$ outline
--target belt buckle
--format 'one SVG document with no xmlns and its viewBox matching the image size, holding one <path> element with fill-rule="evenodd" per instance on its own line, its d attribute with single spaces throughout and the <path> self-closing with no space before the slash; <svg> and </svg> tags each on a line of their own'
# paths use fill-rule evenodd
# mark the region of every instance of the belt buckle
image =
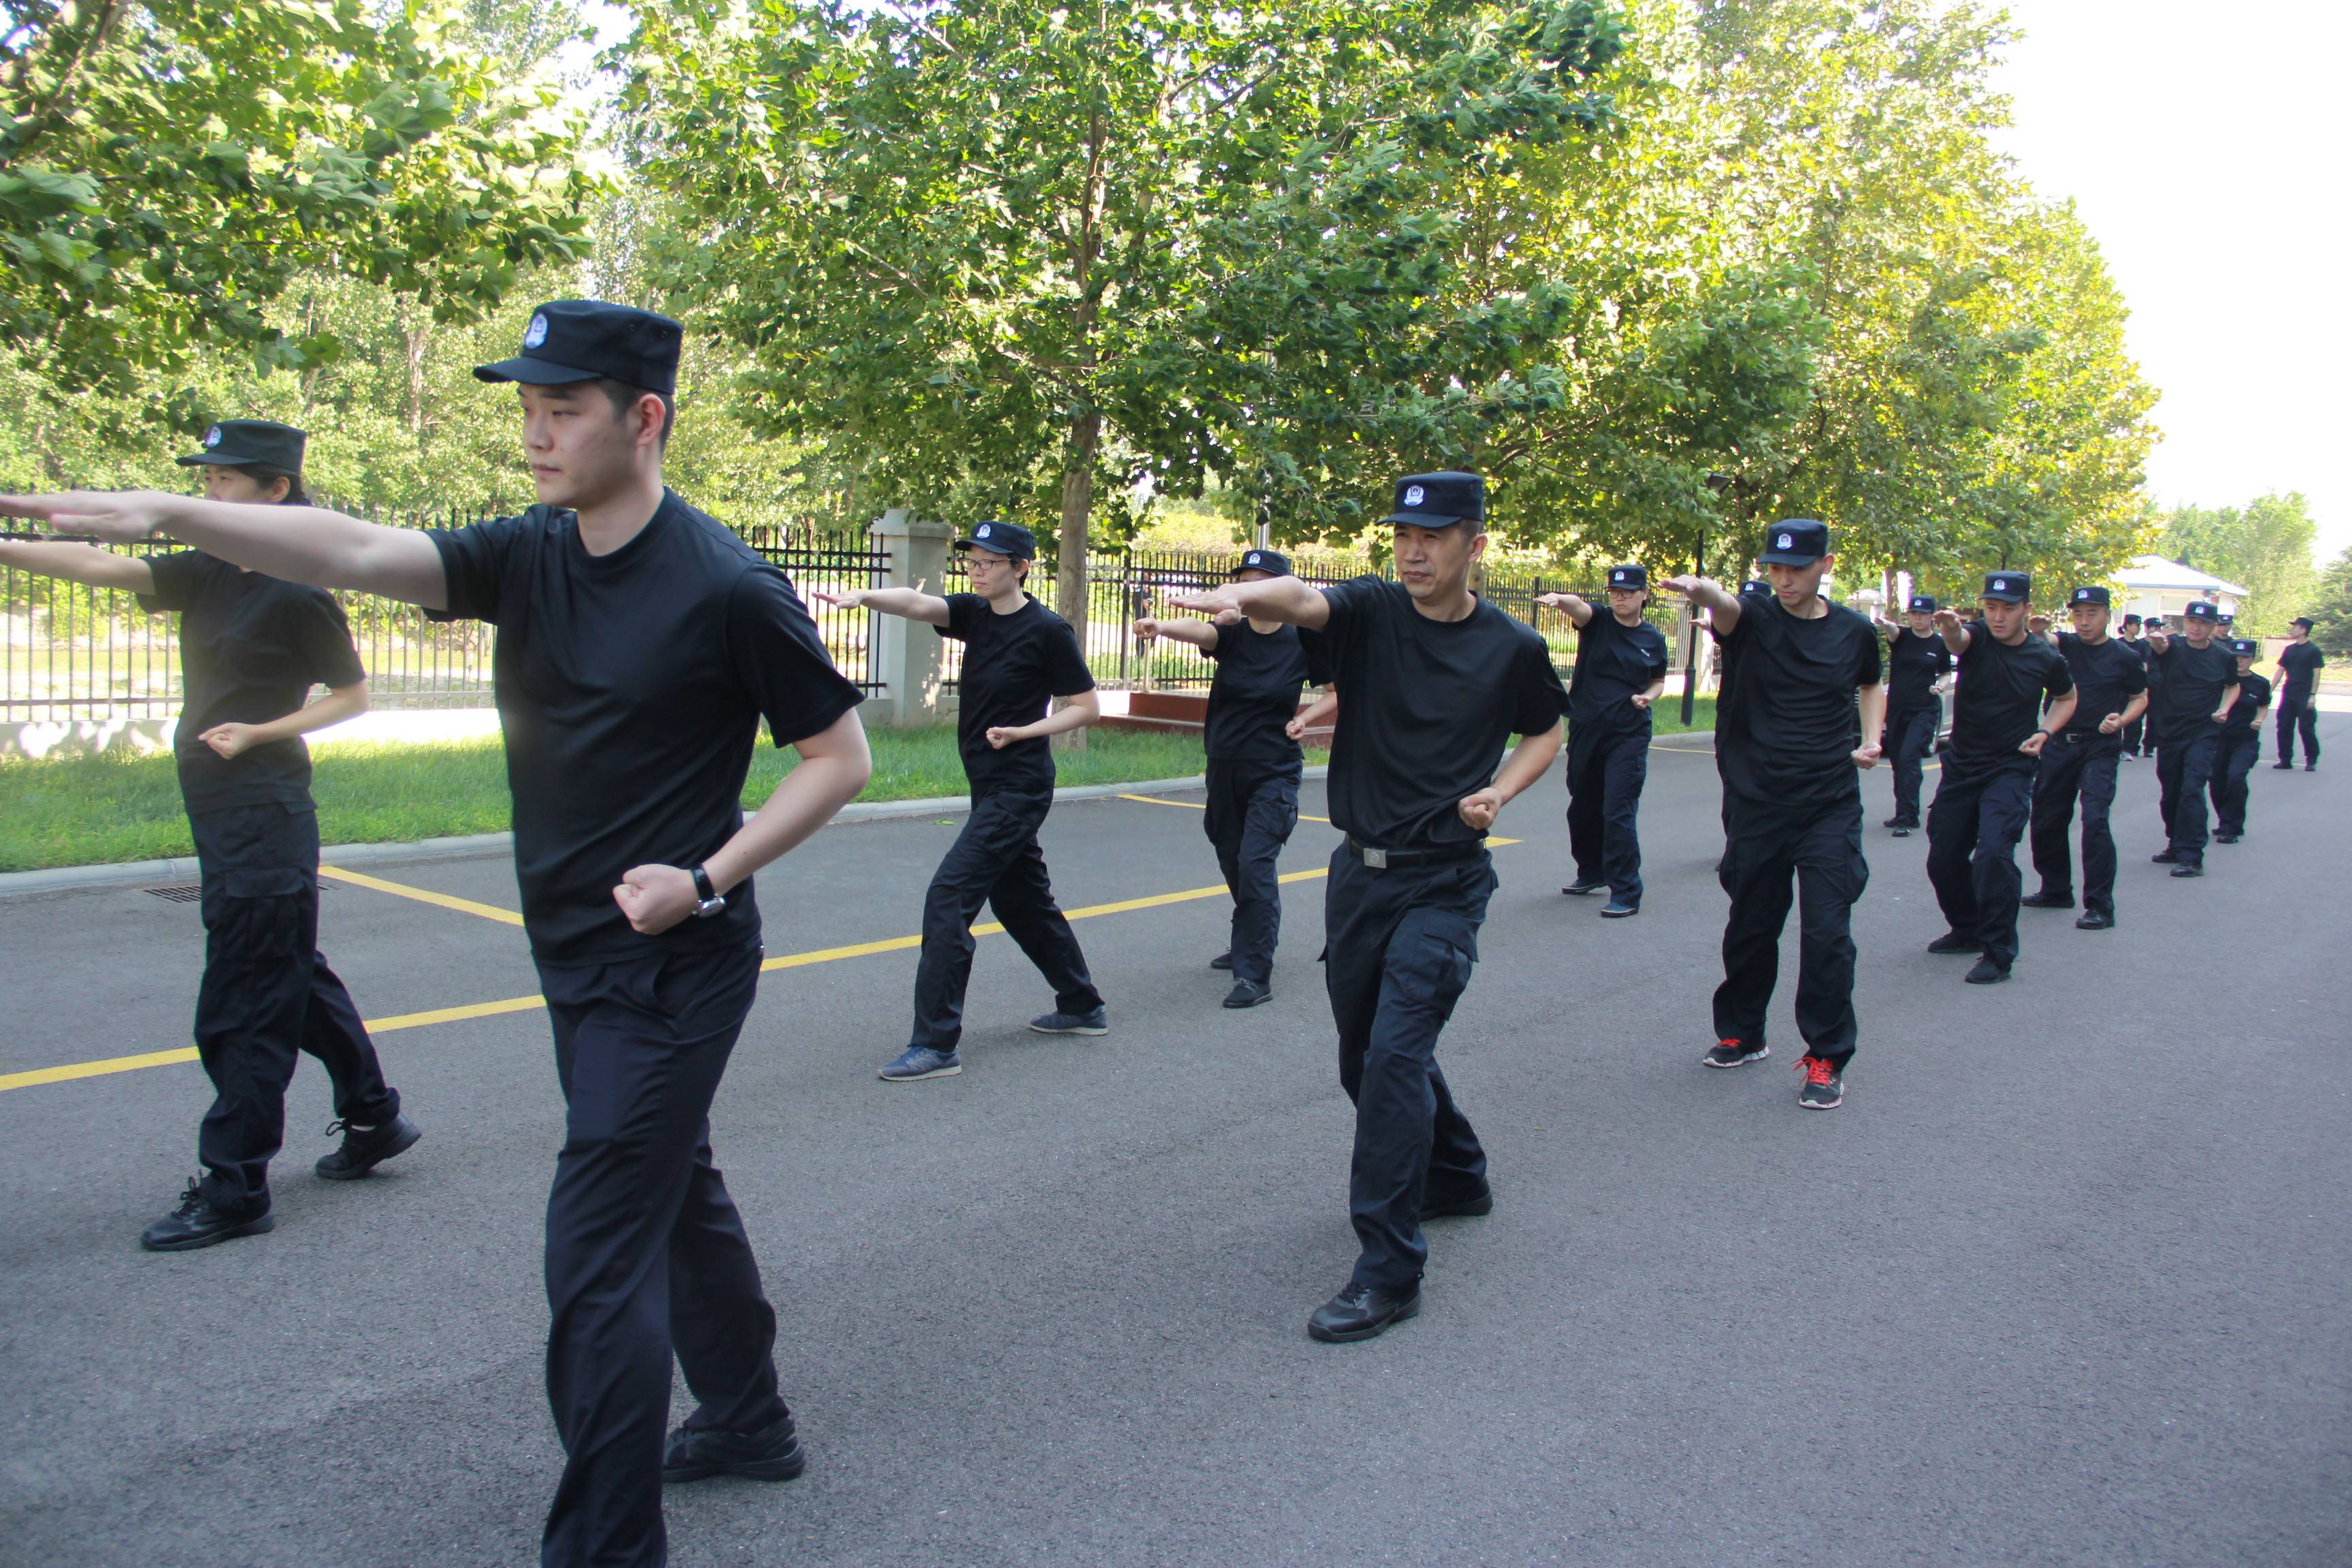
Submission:
<svg viewBox="0 0 2352 1568">
<path fill-rule="evenodd" d="M 1364 847 L 1361 851 L 1362 863 L 1369 868 L 1384 869 L 1388 868 L 1388 853 L 1385 849 L 1369 847 Z"/>
</svg>

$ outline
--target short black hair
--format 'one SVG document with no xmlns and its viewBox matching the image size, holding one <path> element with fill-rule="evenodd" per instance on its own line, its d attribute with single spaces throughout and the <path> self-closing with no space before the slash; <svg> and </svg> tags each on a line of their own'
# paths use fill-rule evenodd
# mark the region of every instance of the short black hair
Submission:
<svg viewBox="0 0 2352 1568">
<path fill-rule="evenodd" d="M 595 384 L 612 404 L 616 420 L 623 416 L 644 396 L 652 395 L 659 398 L 663 410 L 663 417 L 658 437 L 660 444 L 666 447 L 674 426 L 676 412 L 674 401 L 671 395 L 632 385 L 613 378 L 597 378 Z"/>
<path fill-rule="evenodd" d="M 277 504 L 294 506 L 309 506 L 312 503 L 305 489 L 301 473 L 261 462 L 241 465 L 242 471 L 265 489 L 275 479 L 284 478 L 289 482 L 287 493 Z"/>
</svg>

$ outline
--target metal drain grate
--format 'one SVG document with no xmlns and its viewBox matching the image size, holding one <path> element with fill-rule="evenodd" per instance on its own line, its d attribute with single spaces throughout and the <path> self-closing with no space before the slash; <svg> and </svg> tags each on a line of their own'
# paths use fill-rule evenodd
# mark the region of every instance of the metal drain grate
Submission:
<svg viewBox="0 0 2352 1568">
<path fill-rule="evenodd" d="M 177 903 L 199 902 L 202 891 L 201 884 L 190 884 L 151 888 L 144 889 L 149 895 Z M 316 884 L 318 890 L 322 893 L 331 889 L 331 884 L 321 881 Z"/>
</svg>

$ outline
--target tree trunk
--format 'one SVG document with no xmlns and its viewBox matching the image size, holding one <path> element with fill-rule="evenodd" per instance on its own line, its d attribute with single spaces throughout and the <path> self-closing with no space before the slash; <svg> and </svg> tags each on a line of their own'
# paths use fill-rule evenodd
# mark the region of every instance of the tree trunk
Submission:
<svg viewBox="0 0 2352 1568">
<path fill-rule="evenodd" d="M 429 340 L 429 316 L 407 328 L 404 334 L 406 374 L 405 418 L 410 436 L 423 447 L 426 426 L 426 366 Z"/>
<path fill-rule="evenodd" d="M 1071 626 L 1083 657 L 1087 647 L 1087 617 L 1090 511 L 1095 460 L 1100 439 L 1101 416 L 1090 408 L 1074 425 L 1063 484 L 1059 529 L 1055 611 Z M 1070 731 L 1065 738 L 1068 749 L 1085 750 L 1085 731 Z"/>
</svg>

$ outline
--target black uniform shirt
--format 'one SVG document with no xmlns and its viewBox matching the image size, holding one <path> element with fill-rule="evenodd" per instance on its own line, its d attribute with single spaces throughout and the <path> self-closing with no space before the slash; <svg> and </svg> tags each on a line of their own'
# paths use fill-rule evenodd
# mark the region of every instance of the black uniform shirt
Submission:
<svg viewBox="0 0 2352 1568">
<path fill-rule="evenodd" d="M 2223 728 L 2226 733 L 2251 733 L 2262 710 L 2272 701 L 2273 691 L 2272 682 L 2258 674 L 2250 672 L 2240 677 L 2239 691 Z"/>
<path fill-rule="evenodd" d="M 1940 635 L 1920 636 L 1906 626 L 1896 628 L 1887 653 L 1888 712 L 1892 714 L 1941 707 L 1934 688 L 1935 682 L 1953 668 L 1953 658 Z"/>
<path fill-rule="evenodd" d="M 862 698 L 836 671 L 789 579 L 719 523 L 667 492 L 647 525 L 622 549 L 596 557 L 583 548 L 573 512 L 538 505 L 519 516 L 429 535 L 440 551 L 450 607 L 436 619 L 478 618 L 499 626 L 494 675 L 513 803 L 515 861 L 526 929 L 539 961 L 565 967 L 754 941 L 761 924 L 750 880 L 736 887 L 719 916 L 686 920 L 656 937 L 635 932 L 611 896 L 625 870 L 642 864 L 697 867 L 741 826 L 741 793 L 762 714 L 780 747 L 824 731 Z"/>
<path fill-rule="evenodd" d="M 1784 804 L 1860 791 L 1852 752 L 1862 744 L 1857 691 L 1881 680 L 1883 667 L 1880 634 L 1867 618 L 1834 604 L 1817 620 L 1794 616 L 1775 597 L 1747 600 L 1727 638 L 1725 661 L 1739 660 L 1738 701 L 1718 706 L 1717 763 L 1727 789 L 1752 800 Z"/>
<path fill-rule="evenodd" d="M 1962 769 L 1977 770 L 2008 762 L 2032 764 L 2017 749 L 2041 725 L 2040 715 L 2045 703 L 2074 689 L 2067 660 L 2045 639 L 2030 634 L 2015 647 L 2002 643 L 1980 622 L 1970 628 L 1969 647 L 1957 658 L 1958 683 L 1950 745 L 1950 759 Z"/>
<path fill-rule="evenodd" d="M 1384 848 L 1427 847 L 1477 840 L 1482 836 L 1461 821 L 1458 802 L 1491 784 L 1508 734 L 1543 734 L 1559 722 L 1568 701 L 1541 635 L 1484 600 L 1461 622 L 1441 622 L 1420 614 L 1404 587 L 1369 574 L 1324 590 L 1331 615 L 1321 633 L 1324 655 L 1341 693 L 1328 794 L 1334 824 L 1363 844 Z"/>
<path fill-rule="evenodd" d="M 1026 593 L 1022 606 L 1009 615 L 995 615 L 984 596 L 968 593 L 949 595 L 950 619 L 939 635 L 965 642 L 959 689 L 959 749 L 971 789 L 976 795 L 1000 790 L 1051 793 L 1055 776 L 1049 737 L 1036 737 L 992 750 L 985 736 L 988 728 L 1034 724 L 1047 715 L 1052 699 L 1090 691 L 1096 688 L 1068 623 Z"/>
<path fill-rule="evenodd" d="M 1664 678 L 1670 659 L 1664 636 L 1644 620 L 1627 627 L 1605 606 L 1597 606 L 1579 632 L 1577 654 L 1570 689 L 1569 713 L 1574 727 L 1605 734 L 1650 730 L 1653 715 L 1628 700 Z"/>
<path fill-rule="evenodd" d="M 2070 734 L 2093 735 L 2105 717 L 2122 713 L 2132 697 L 2147 689 L 2144 659 L 2126 641 L 2111 637 L 2094 646 L 2074 633 L 2059 633 L 2058 647 L 2077 689 L 2077 706 L 2065 730 Z"/>
<path fill-rule="evenodd" d="M 2152 718 L 2158 700 L 2157 693 L 2161 682 L 2161 670 L 2155 658 L 2152 644 L 2146 637 L 2128 640 L 2129 644 L 2141 657 L 2150 696 L 2150 710 L 2147 716 Z"/>
<path fill-rule="evenodd" d="M 1301 764 L 1301 746 L 1286 732 L 1286 725 L 1297 712 L 1301 684 L 1325 684 L 1329 678 L 1321 667 L 1319 638 L 1288 625 L 1260 634 L 1246 620 L 1217 628 L 1217 643 L 1206 652 L 1215 663 L 1202 738 L 1210 759 L 1279 767 Z"/>
<path fill-rule="evenodd" d="M 2223 690 L 2237 680 L 2235 654 L 2218 637 L 2200 649 L 2192 646 L 2184 635 L 2171 637 L 2163 653 L 2153 657 L 2154 668 L 2161 672 L 2160 679 L 2152 680 L 2151 727 L 2159 737 L 2179 740 L 2193 737 L 2211 723 L 2211 716 L 2219 710 Z"/>
<path fill-rule="evenodd" d="M 2314 695 L 2318 671 L 2326 663 L 2323 651 L 2307 640 L 2288 645 L 2281 653 L 2278 660 L 2284 689 L 2281 695 L 2288 700 L 2307 701 Z"/>
<path fill-rule="evenodd" d="M 231 760 L 222 757 L 196 737 L 223 722 L 266 723 L 301 710 L 314 683 L 342 689 L 366 679 L 341 606 L 325 591 L 246 571 L 203 552 L 185 550 L 151 559 L 155 592 L 138 596 L 147 611 L 179 611 L 184 704 L 175 735 L 176 771 L 190 812 L 268 803 L 309 805 L 311 766 L 306 742 L 299 736 L 255 746 Z"/>
</svg>

